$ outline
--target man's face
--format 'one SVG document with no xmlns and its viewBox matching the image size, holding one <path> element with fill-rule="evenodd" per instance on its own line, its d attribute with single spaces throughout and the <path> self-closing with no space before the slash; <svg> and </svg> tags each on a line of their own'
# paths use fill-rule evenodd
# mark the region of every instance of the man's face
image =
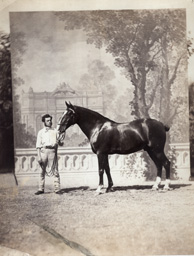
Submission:
<svg viewBox="0 0 194 256">
<path fill-rule="evenodd" d="M 52 120 L 49 116 L 48 118 L 45 118 L 45 122 L 44 123 L 45 127 L 51 127 L 52 125 Z"/>
</svg>

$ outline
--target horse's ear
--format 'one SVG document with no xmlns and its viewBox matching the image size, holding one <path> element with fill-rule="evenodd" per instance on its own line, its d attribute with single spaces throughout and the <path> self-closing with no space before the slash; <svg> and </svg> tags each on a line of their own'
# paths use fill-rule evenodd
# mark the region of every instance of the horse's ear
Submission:
<svg viewBox="0 0 194 256">
<path fill-rule="evenodd" d="M 74 106 L 70 103 L 72 102 L 69 102 L 69 107 L 73 110 L 74 110 Z"/>
<path fill-rule="evenodd" d="M 65 101 L 65 103 L 67 107 L 68 108 L 69 108 L 69 104 Z"/>
</svg>

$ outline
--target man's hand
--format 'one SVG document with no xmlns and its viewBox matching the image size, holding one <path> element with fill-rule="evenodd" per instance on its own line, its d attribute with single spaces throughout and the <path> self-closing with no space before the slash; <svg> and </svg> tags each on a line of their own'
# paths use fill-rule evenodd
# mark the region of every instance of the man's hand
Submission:
<svg viewBox="0 0 194 256">
<path fill-rule="evenodd" d="M 39 155 L 38 160 L 39 165 L 42 165 L 43 163 L 43 162 L 40 156 Z"/>
<path fill-rule="evenodd" d="M 58 143 L 59 146 L 63 146 L 64 144 L 65 143 L 59 140 Z"/>
</svg>

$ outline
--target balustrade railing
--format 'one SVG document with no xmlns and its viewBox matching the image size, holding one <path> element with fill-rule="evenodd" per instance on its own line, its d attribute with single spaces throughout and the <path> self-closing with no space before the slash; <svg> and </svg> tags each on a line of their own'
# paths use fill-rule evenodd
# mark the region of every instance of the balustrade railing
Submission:
<svg viewBox="0 0 194 256">
<path fill-rule="evenodd" d="M 74 175 L 87 174 L 93 175 L 91 174 L 95 172 L 95 176 L 97 177 L 98 171 L 98 164 L 96 155 L 92 151 L 89 147 L 75 147 L 71 148 L 58 148 L 58 158 L 59 168 L 60 174 L 65 175 L 71 175 L 72 178 L 74 173 L 77 173 Z M 16 177 L 27 176 L 38 176 L 40 169 L 39 165 L 37 161 L 37 153 L 36 149 L 15 149 L 15 169 Z M 183 143 L 179 144 L 170 144 L 171 152 L 174 156 L 173 159 L 177 174 L 178 178 L 183 179 L 189 179 L 190 175 L 190 160 L 189 143 Z M 119 155 L 115 154 L 109 156 L 109 162 L 111 170 L 111 173 L 116 173 L 118 177 L 128 168 L 129 170 L 130 155 Z M 141 156 L 142 152 L 141 151 L 136 153 L 135 161 L 136 161 L 135 167 L 139 173 L 139 179 L 142 174 L 143 179 L 143 171 L 145 164 L 140 156 Z"/>
</svg>

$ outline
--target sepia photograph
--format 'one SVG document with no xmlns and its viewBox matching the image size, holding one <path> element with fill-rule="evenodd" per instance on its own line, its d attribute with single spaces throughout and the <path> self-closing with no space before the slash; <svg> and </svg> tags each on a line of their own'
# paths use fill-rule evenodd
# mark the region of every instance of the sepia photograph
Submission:
<svg viewBox="0 0 194 256">
<path fill-rule="evenodd" d="M 27 1 L 18 0 L 14 1 L 1 1 L 0 34 L 0 146 L 0 255 L 43 256 L 51 255 L 62 256 L 80 256 L 173 255 L 194 255 L 194 217 L 194 73 L 194 32 L 192 26 L 194 10 L 194 2 L 178 0 L 173 4 L 168 1 L 161 3 L 157 1 L 117 1 L 113 4 L 109 1 L 65 1 L 39 0 Z"/>
</svg>

